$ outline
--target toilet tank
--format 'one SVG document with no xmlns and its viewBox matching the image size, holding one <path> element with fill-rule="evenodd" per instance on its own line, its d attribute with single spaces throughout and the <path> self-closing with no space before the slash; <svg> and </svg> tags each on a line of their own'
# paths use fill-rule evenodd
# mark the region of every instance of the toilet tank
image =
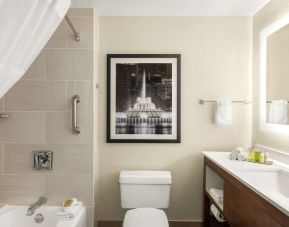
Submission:
<svg viewBox="0 0 289 227">
<path fill-rule="evenodd" d="M 170 187 L 172 180 L 170 171 L 121 171 L 119 178 L 121 198 L 121 206 L 128 209 L 133 208 L 147 207 L 154 208 L 169 208 Z"/>
</svg>

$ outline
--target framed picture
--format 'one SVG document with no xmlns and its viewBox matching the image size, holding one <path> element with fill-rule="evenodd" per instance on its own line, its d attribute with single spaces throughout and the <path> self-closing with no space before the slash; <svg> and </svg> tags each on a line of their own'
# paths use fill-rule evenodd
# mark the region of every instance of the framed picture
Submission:
<svg viewBox="0 0 289 227">
<path fill-rule="evenodd" d="M 180 90 L 181 56 L 178 54 L 107 54 L 107 61 L 107 142 L 112 143 L 181 143 L 180 130 L 181 119 L 180 98 Z"/>
</svg>

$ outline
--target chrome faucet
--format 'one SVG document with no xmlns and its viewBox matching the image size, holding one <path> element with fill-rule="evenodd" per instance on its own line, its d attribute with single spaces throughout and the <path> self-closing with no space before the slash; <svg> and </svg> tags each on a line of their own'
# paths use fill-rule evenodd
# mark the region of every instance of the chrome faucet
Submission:
<svg viewBox="0 0 289 227">
<path fill-rule="evenodd" d="M 35 210 L 37 210 L 41 205 L 46 204 L 46 198 L 44 197 L 40 197 L 36 202 L 30 205 L 27 211 L 27 215 L 26 213 L 27 216 L 32 216 L 34 214 Z"/>
</svg>

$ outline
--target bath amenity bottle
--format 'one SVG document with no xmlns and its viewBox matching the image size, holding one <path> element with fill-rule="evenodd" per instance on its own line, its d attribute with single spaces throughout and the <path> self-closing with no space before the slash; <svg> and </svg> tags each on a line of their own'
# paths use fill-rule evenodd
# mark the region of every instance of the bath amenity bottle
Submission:
<svg viewBox="0 0 289 227">
<path fill-rule="evenodd" d="M 264 163 L 267 163 L 269 161 L 269 157 L 268 152 L 266 149 L 264 152 Z"/>
<path fill-rule="evenodd" d="M 258 163 L 259 161 L 260 163 L 260 154 L 261 152 L 256 150 L 255 152 L 254 150 L 255 157 L 254 161 Z"/>
<path fill-rule="evenodd" d="M 265 150 L 264 153 L 264 164 L 271 165 L 273 164 L 273 161 L 271 160 L 269 160 L 269 155 L 267 150 Z"/>
<path fill-rule="evenodd" d="M 254 158 L 253 149 L 252 147 L 248 149 L 248 158 L 246 159 L 250 162 L 253 162 Z"/>
<path fill-rule="evenodd" d="M 259 163 L 265 164 L 263 163 L 265 163 L 265 159 L 264 156 L 265 158 L 264 151 L 261 151 L 260 154 L 260 158 Z"/>
</svg>

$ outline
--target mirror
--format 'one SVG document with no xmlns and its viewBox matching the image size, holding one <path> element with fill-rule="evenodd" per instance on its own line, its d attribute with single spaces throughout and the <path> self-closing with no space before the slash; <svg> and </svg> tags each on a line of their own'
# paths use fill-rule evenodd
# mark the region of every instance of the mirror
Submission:
<svg viewBox="0 0 289 227">
<path fill-rule="evenodd" d="M 288 111 L 289 89 L 289 25 L 287 25 L 272 34 L 268 36 L 267 41 L 267 63 L 266 65 L 267 69 L 266 98 L 266 122 L 273 124 L 288 124 Z"/>
<path fill-rule="evenodd" d="M 289 15 L 282 18 L 266 28 L 261 32 L 260 41 L 260 128 L 262 131 L 282 133 L 289 135 L 289 82 Z"/>
</svg>

